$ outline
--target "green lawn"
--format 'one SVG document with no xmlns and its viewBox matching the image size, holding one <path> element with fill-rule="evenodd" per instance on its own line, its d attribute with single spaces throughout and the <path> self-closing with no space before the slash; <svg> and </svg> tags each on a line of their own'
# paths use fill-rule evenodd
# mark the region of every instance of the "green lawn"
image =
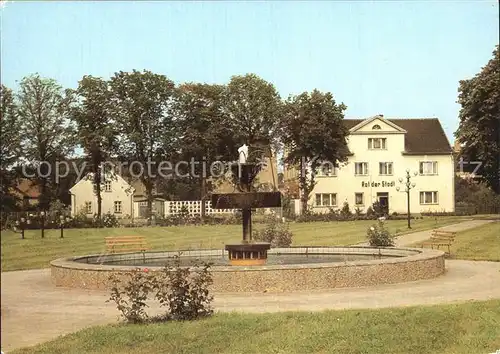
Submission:
<svg viewBox="0 0 500 354">
<path fill-rule="evenodd" d="M 412 307 L 392 309 L 327 311 L 314 313 L 294 312 L 271 314 L 218 314 L 211 318 L 199 321 L 144 325 L 111 325 L 86 329 L 34 347 L 11 352 L 12 354 L 45 353 L 97 354 L 124 353 L 144 354 L 157 353 L 217 353 L 221 354 L 252 353 L 357 353 L 384 354 L 388 353 L 445 354 L 473 353 L 488 354 L 500 349 L 500 299 L 491 301 L 423 307 Z"/>
<path fill-rule="evenodd" d="M 241 241 L 241 225 L 204 225 L 202 226 L 150 227 L 136 228 L 84 229 L 66 229 L 64 239 L 59 238 L 59 230 L 46 230 L 44 239 L 40 239 L 40 230 L 26 231 L 25 240 L 20 240 L 20 235 L 11 231 L 2 232 L 1 239 L 1 261 L 2 271 L 42 268 L 49 267 L 49 262 L 57 258 L 104 252 L 104 236 L 144 235 L 153 249 L 162 250 L 170 250 L 194 248 L 223 248 L 225 243 Z M 293 233 L 293 245 L 348 245 L 364 242 L 367 228 L 376 221 L 364 221 L 333 222 L 291 223 L 290 227 Z M 429 217 L 422 219 L 412 220 L 412 232 L 455 223 L 462 221 L 464 217 L 447 216 L 449 217 Z M 385 222 L 392 233 L 407 233 L 406 220 L 390 220 Z M 260 228 L 263 224 L 255 224 L 254 228 Z"/>
<path fill-rule="evenodd" d="M 500 261 L 500 222 L 494 222 L 469 230 L 457 233 L 457 235 L 454 242 L 450 248 L 452 258 L 457 259 L 479 260 Z M 421 247 L 418 243 L 415 247 Z"/>
<path fill-rule="evenodd" d="M 59 230 L 45 230 L 45 239 L 41 239 L 39 230 L 26 231 L 25 240 L 20 240 L 20 235 L 11 231 L 2 232 L 1 240 L 2 248 L 2 271 L 41 268 L 49 267 L 49 262 L 57 258 L 104 252 L 104 237 L 109 236 L 142 235 L 146 237 L 153 250 L 170 250 L 196 248 L 223 248 L 225 243 L 241 241 L 241 225 L 204 225 L 202 226 L 183 226 L 128 228 L 96 229 L 71 229 L 65 230 L 64 239 L 59 238 Z M 293 233 L 293 245 L 349 245 L 365 241 L 366 229 L 375 221 L 367 220 L 358 221 L 297 223 L 291 223 L 290 228 Z M 412 220 L 412 232 L 455 223 L 465 218 L 449 216 L 436 218 L 430 217 L 416 220 Z M 386 225 L 392 233 L 402 233 L 407 232 L 405 220 L 388 220 Z M 255 224 L 254 228 L 261 228 L 262 224 Z"/>
</svg>

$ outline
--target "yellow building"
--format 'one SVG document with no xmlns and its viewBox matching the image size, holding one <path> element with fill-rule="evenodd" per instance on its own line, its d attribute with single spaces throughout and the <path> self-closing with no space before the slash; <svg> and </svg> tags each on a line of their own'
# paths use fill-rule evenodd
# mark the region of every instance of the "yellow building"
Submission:
<svg viewBox="0 0 500 354">
<path fill-rule="evenodd" d="M 366 119 L 344 119 L 346 126 L 349 130 L 348 145 L 350 153 L 347 163 L 338 168 L 333 169 L 329 163 L 323 163 L 315 175 L 316 185 L 310 196 L 309 204 L 316 213 L 342 208 L 344 202 L 348 202 L 351 209 L 358 208 L 364 212 L 377 200 L 390 212 L 407 213 L 407 196 L 404 185 L 400 181 L 406 182 L 407 169 L 411 176 L 410 183 L 415 186 L 410 189 L 410 213 L 434 211 L 453 212 L 455 208 L 454 201 L 454 183 L 455 171 L 453 151 L 438 119 L 434 118 L 416 119 L 387 119 L 382 116 L 376 116 Z M 295 169 L 287 169 L 285 173 L 285 180 L 296 179 L 298 174 Z"/>
</svg>

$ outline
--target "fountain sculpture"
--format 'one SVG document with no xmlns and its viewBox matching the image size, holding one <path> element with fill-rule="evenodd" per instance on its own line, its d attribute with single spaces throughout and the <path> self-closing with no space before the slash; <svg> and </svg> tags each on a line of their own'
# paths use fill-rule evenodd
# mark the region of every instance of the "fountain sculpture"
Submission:
<svg viewBox="0 0 500 354">
<path fill-rule="evenodd" d="M 266 263 L 267 257 L 267 252 L 270 248 L 270 243 L 262 242 L 255 242 L 252 237 L 252 209 L 257 208 L 281 207 L 281 192 L 258 192 L 252 187 L 252 183 L 262 167 L 262 162 L 258 162 L 262 156 L 261 149 L 249 147 L 246 144 L 238 149 L 239 155 L 239 161 L 231 166 L 233 176 L 238 192 L 234 193 L 212 194 L 212 208 L 219 209 L 241 209 L 242 213 L 242 221 L 243 233 L 242 242 L 238 244 L 227 244 L 224 249 L 228 252 L 231 265 L 261 265 Z"/>
</svg>

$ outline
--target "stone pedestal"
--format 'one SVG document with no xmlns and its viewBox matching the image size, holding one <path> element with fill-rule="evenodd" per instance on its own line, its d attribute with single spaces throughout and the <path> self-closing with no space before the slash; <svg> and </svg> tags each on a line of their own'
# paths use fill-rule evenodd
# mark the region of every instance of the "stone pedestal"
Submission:
<svg viewBox="0 0 500 354">
<path fill-rule="evenodd" d="M 262 242 L 258 242 L 254 243 L 245 243 L 229 245 L 226 245 L 225 248 L 228 252 L 230 264 L 233 265 L 243 266 L 260 265 L 264 265 L 267 260 L 267 252 L 270 248 L 270 244 Z"/>
</svg>

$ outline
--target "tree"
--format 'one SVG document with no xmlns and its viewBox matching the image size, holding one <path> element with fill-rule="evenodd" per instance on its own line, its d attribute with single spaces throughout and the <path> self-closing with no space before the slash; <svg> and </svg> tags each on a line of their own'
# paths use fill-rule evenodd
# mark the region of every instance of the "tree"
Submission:
<svg viewBox="0 0 500 354">
<path fill-rule="evenodd" d="M 233 76 L 227 86 L 225 96 L 224 110 L 229 118 L 228 122 L 234 131 L 236 141 L 241 144 L 245 143 L 250 146 L 257 144 L 270 144 L 277 147 L 278 139 L 278 132 L 279 124 L 282 113 L 282 102 L 278 93 L 274 86 L 254 74 L 248 74 L 243 76 Z"/>
<path fill-rule="evenodd" d="M 478 181 L 471 178 L 455 178 L 455 192 L 456 212 L 463 212 L 475 214 L 494 214 L 500 212 L 500 195 L 494 193 L 492 189 L 488 187 L 484 181 Z"/>
<path fill-rule="evenodd" d="M 88 169 L 91 173 L 95 193 L 97 197 L 97 216 L 100 221 L 102 205 L 102 198 L 101 194 L 103 179 L 103 172 L 108 177 L 112 171 L 102 171 L 102 163 L 106 161 L 111 155 L 116 139 L 116 133 L 113 122 L 111 118 L 111 92 L 109 88 L 109 83 L 103 79 L 90 76 L 84 76 L 79 82 L 78 88 L 71 92 L 74 96 L 75 102 L 71 108 L 71 117 L 77 125 L 77 138 L 89 159 L 90 165 Z"/>
<path fill-rule="evenodd" d="M 25 77 L 21 80 L 18 96 L 18 113 L 22 123 L 19 133 L 22 138 L 22 146 L 25 158 L 33 165 L 38 167 L 38 174 L 36 178 L 41 188 L 41 195 L 40 206 L 43 211 L 47 209 L 53 194 L 50 188 L 54 188 L 54 171 L 50 171 L 57 161 L 66 157 L 74 149 L 74 130 L 70 122 L 68 106 L 69 102 L 68 96 L 63 92 L 62 88 L 55 80 L 41 77 L 37 74 Z"/>
<path fill-rule="evenodd" d="M 0 205 L 1 211 L 10 210 L 14 208 L 16 201 L 16 197 L 10 192 L 15 185 L 16 174 L 13 168 L 18 161 L 21 155 L 21 143 L 20 139 L 21 135 L 19 134 L 21 123 L 17 112 L 13 94 L 11 90 L 3 85 L 0 85 L 0 92 L 1 113 L 0 122 L 0 198 L 1 202 Z"/>
<path fill-rule="evenodd" d="M 233 132 L 224 114 L 222 105 L 223 101 L 224 87 L 219 85 L 199 84 L 190 83 L 179 86 L 176 102 L 176 114 L 179 128 L 182 132 L 180 140 L 181 157 L 185 162 L 194 159 L 197 163 L 193 165 L 193 176 L 199 178 L 200 183 L 201 205 L 201 214 L 203 218 L 206 212 L 205 203 L 208 194 L 207 181 L 210 176 L 210 165 L 216 161 L 229 160 L 237 155 L 237 148 Z"/>
<path fill-rule="evenodd" d="M 286 155 L 284 160 L 287 165 L 300 166 L 299 185 L 301 191 L 302 209 L 303 214 L 307 212 L 309 196 L 315 185 L 315 172 L 319 165 L 328 164 L 333 168 L 337 167 L 342 163 L 347 161 L 348 150 L 346 138 L 349 132 L 343 123 L 345 105 L 336 103 L 331 93 L 323 93 L 315 89 L 312 93 L 305 92 L 297 96 L 288 98 L 285 107 L 285 111 L 282 123 L 282 137 Z"/>
<path fill-rule="evenodd" d="M 491 188 L 498 194 L 500 193 L 500 127 L 500 57 L 498 44 L 493 53 L 493 57 L 481 71 L 472 78 L 467 80 L 461 80 L 459 84 L 459 95 L 458 102 L 461 106 L 459 117 L 460 121 L 458 130 L 454 133 L 457 139 L 462 145 L 461 156 L 467 162 L 481 162 L 481 168 L 478 172 Z"/>
<path fill-rule="evenodd" d="M 172 111 L 174 87 L 174 83 L 165 76 L 147 71 L 142 72 L 135 70 L 131 72 L 117 72 L 110 80 L 112 95 L 113 118 L 116 122 L 117 129 L 119 133 L 119 146 L 118 150 L 120 157 L 134 163 L 134 167 L 139 167 L 140 171 L 134 170 L 133 174 L 139 177 L 145 188 L 147 200 L 147 211 L 150 220 L 152 214 L 153 192 L 157 176 L 158 167 L 162 160 L 172 155 L 177 143 L 176 131 Z"/>
</svg>

